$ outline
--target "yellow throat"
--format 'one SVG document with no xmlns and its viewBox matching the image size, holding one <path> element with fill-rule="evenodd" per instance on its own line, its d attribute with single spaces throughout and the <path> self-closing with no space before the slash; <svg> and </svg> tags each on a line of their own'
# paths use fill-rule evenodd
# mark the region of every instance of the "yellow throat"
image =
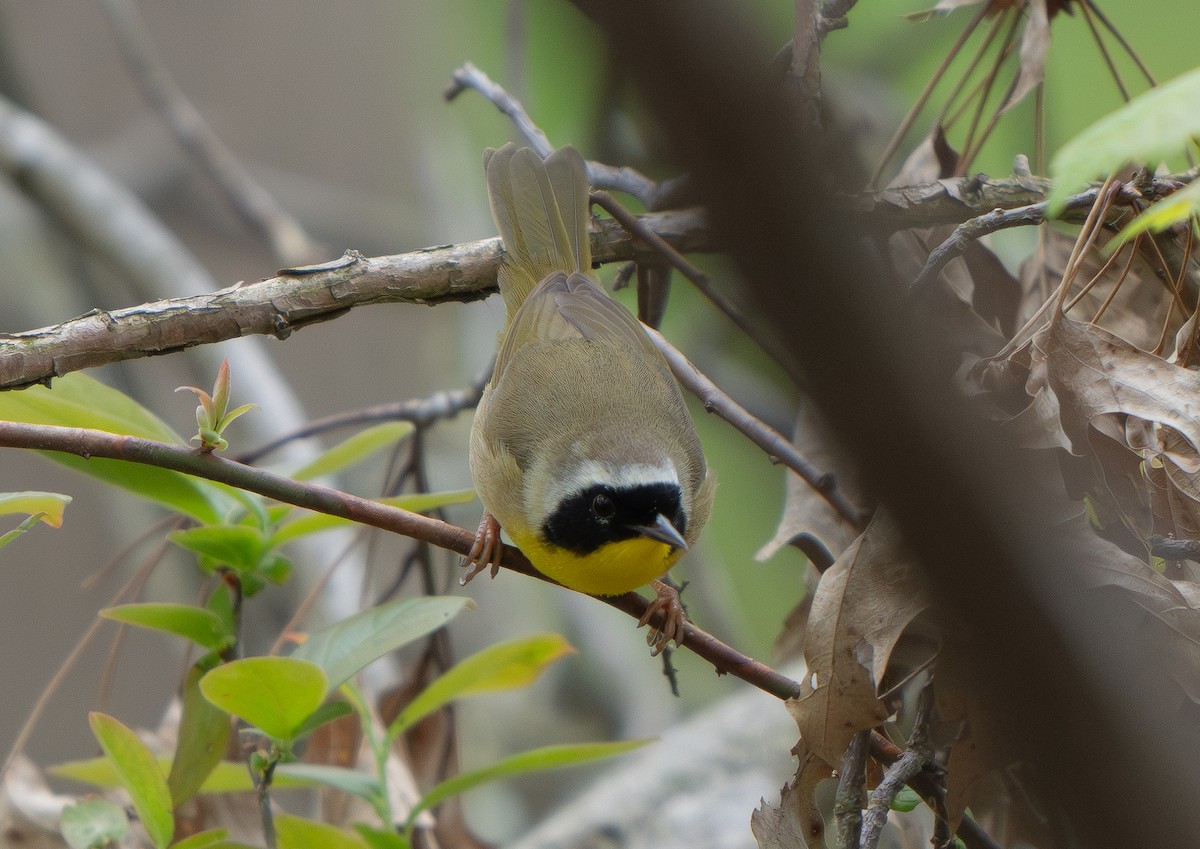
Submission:
<svg viewBox="0 0 1200 849">
<path fill-rule="evenodd" d="M 513 540 L 534 566 L 545 575 L 572 589 L 594 595 L 617 595 L 632 591 L 662 576 L 681 556 L 683 552 L 655 539 L 640 537 L 607 543 L 588 555 L 582 555 L 544 542 L 535 535 L 513 535 Z"/>
</svg>

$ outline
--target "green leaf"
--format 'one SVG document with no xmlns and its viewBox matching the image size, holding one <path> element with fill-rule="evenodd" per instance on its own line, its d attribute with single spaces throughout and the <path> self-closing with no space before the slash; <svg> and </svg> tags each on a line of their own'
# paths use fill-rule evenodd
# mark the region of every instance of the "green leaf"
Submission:
<svg viewBox="0 0 1200 849">
<path fill-rule="evenodd" d="M 368 457 L 381 449 L 394 445 L 414 432 L 415 426 L 409 422 L 388 422 L 364 429 L 326 451 L 322 454 L 290 475 L 296 480 L 304 481 L 338 472 Z"/>
<path fill-rule="evenodd" d="M 101 610 L 98 615 L 111 620 L 176 635 L 192 641 L 204 649 L 219 650 L 233 643 L 234 635 L 226 631 L 220 617 L 207 609 L 190 605 L 170 603 L 137 603 L 117 606 Z"/>
<path fill-rule="evenodd" d="M 922 797 L 909 787 L 902 787 L 895 797 L 891 805 L 891 809 L 900 812 L 910 812 L 919 806 L 922 802 Z"/>
<path fill-rule="evenodd" d="M 226 841 L 229 835 L 228 828 L 214 828 L 199 832 L 172 844 L 171 849 L 208 849 Z"/>
<path fill-rule="evenodd" d="M 458 490 L 438 493 L 428 493 L 408 494 L 378 499 L 378 503 L 407 510 L 417 513 L 424 513 L 450 505 L 471 502 L 475 497 L 475 490 Z M 276 532 L 272 540 L 272 546 L 278 546 L 309 534 L 354 524 L 351 520 L 326 514 L 310 513 L 281 526 Z"/>
<path fill-rule="evenodd" d="M 178 728 L 175 756 L 170 766 L 167 780 L 174 805 L 178 806 L 199 791 L 222 759 L 231 733 L 230 715 L 209 702 L 200 691 L 199 682 L 207 671 L 198 664 L 190 668 L 185 678 L 182 691 L 182 710 Z"/>
<path fill-rule="evenodd" d="M 394 739 L 421 719 L 456 698 L 479 693 L 519 688 L 531 684 L 549 664 L 574 651 L 560 634 L 540 634 L 491 646 L 463 660 L 431 683 L 397 717 L 389 728 L 389 737 Z"/>
<path fill-rule="evenodd" d="M 19 392 L 0 392 L 0 419 L 18 422 L 88 428 L 179 445 L 185 444 L 183 439 L 157 417 L 125 395 L 79 371 L 54 380 L 53 388 L 35 386 Z M 87 459 L 58 452 L 44 452 L 54 461 L 100 479 L 204 522 L 218 522 L 234 504 L 229 487 L 152 466 L 99 458 Z"/>
<path fill-rule="evenodd" d="M 294 740 L 307 719 L 323 703 L 327 689 L 327 679 L 324 671 L 314 663 L 293 658 L 267 657 L 254 657 L 230 662 L 208 672 L 200 681 L 201 692 L 214 705 L 258 728 L 271 737 L 288 743 Z"/>
<path fill-rule="evenodd" d="M 351 826 L 367 844 L 370 849 L 411 849 L 411 844 L 400 835 L 394 831 L 375 828 L 365 824 L 357 823 Z"/>
<path fill-rule="evenodd" d="M 288 814 L 276 814 L 275 819 L 278 849 L 366 849 L 364 842 L 355 834 L 325 823 L 315 821 Z"/>
<path fill-rule="evenodd" d="M 101 849 L 119 844 L 128 830 L 128 818 L 123 808 L 105 799 L 87 799 L 63 809 L 60 821 L 61 833 L 71 849 Z"/>
<path fill-rule="evenodd" d="M 111 761 L 103 757 L 68 762 L 52 766 L 47 770 L 50 774 L 105 789 L 120 787 L 122 782 Z M 253 791 L 255 787 L 244 763 L 228 761 L 221 761 L 200 787 L 198 794 L 218 794 Z M 277 770 L 271 786 L 278 789 L 312 786 L 314 782 L 307 779 L 293 778 Z M 172 760 L 169 756 L 156 759 L 161 771 L 166 774 L 172 769 Z"/>
<path fill-rule="evenodd" d="M 293 657 L 313 662 L 324 670 L 331 689 L 337 687 L 377 658 L 428 634 L 445 624 L 467 606 L 475 607 L 473 601 L 466 597 L 435 596 L 399 600 L 364 611 L 312 634 L 293 652 Z"/>
<path fill-rule="evenodd" d="M 205 526 L 170 532 L 167 537 L 176 544 L 227 565 L 240 573 L 256 571 L 269 545 L 268 539 L 258 529 L 245 525 L 211 524 Z"/>
<path fill-rule="evenodd" d="M 26 533 L 41 521 L 44 515 L 41 512 L 28 517 L 24 520 L 15 528 L 7 532 L 0 536 L 0 548 L 4 547 L 18 537 Z"/>
<path fill-rule="evenodd" d="M 1069 196 L 1083 188 L 1091 180 L 1111 173 L 1131 162 L 1153 166 L 1168 156 L 1182 154 L 1192 138 L 1200 135 L 1200 67 L 1139 95 L 1115 111 L 1102 118 L 1062 146 L 1051 161 L 1050 170 L 1054 183 L 1048 202 L 1050 216 L 1058 214 Z"/>
<path fill-rule="evenodd" d="M 625 753 L 648 744 L 649 740 L 627 741 L 551 746 L 516 754 L 491 765 L 455 776 L 440 783 L 431 789 L 410 812 L 406 821 L 405 830 L 409 835 L 418 816 L 422 811 L 434 807 L 450 797 L 496 779 L 580 764 Z"/>
<path fill-rule="evenodd" d="M 285 776 L 293 782 L 303 786 L 311 786 L 318 785 L 331 787 L 371 802 L 379 797 L 382 791 L 378 780 L 372 775 L 356 770 L 321 764 L 297 763 L 279 764 L 275 772 L 276 776 Z"/>
<path fill-rule="evenodd" d="M 1200 180 L 1197 180 L 1168 196 L 1156 202 L 1147 208 L 1117 234 L 1105 247 L 1107 254 L 1115 251 L 1118 247 L 1137 235 L 1148 230 L 1159 232 L 1188 219 L 1200 213 Z"/>
<path fill-rule="evenodd" d="M 349 703 L 342 701 L 333 701 L 322 704 L 317 710 L 313 712 L 296 732 L 297 738 L 311 733 L 321 726 L 334 721 L 352 713 L 353 709 Z"/>
<path fill-rule="evenodd" d="M 174 830 L 171 796 L 166 779 L 155 758 L 134 732 L 112 717 L 98 712 L 91 712 L 88 717 L 92 730 L 106 756 L 113 764 L 123 785 L 127 791 L 151 841 L 159 849 L 164 849 L 170 843 Z"/>
<path fill-rule="evenodd" d="M 31 515 L 37 514 L 40 521 L 55 528 L 62 527 L 64 509 L 72 500 L 71 496 L 55 493 L 34 491 L 0 493 L 0 515 L 16 513 Z"/>
</svg>

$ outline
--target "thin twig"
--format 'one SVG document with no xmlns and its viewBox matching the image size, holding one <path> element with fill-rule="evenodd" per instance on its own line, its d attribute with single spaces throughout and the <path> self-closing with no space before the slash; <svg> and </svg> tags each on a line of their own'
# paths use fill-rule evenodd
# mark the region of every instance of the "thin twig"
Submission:
<svg viewBox="0 0 1200 849">
<path fill-rule="evenodd" d="M 951 261 L 960 255 L 969 243 L 991 233 L 1018 226 L 1037 225 L 1046 221 L 1047 203 L 1040 202 L 1024 206 L 1006 209 L 999 208 L 961 223 L 948 238 L 931 253 L 924 266 L 910 285 L 910 292 L 915 295 L 923 291 Z M 1100 193 L 1100 189 L 1093 188 L 1068 198 L 1061 219 L 1068 210 L 1091 209 Z M 1133 186 L 1125 185 L 1114 199 L 1117 203 L 1131 203 L 1143 198 Z M 1125 213 L 1119 209 L 1112 213 L 1113 219 Z"/>
<path fill-rule="evenodd" d="M 211 128 L 174 79 L 158 54 L 151 35 L 132 0 L 102 0 L 101 4 L 135 79 L 148 103 L 158 112 L 184 149 L 195 159 L 222 192 L 238 215 L 254 230 L 268 238 L 275 254 L 282 262 L 292 264 L 314 261 L 323 251 L 308 235 L 298 221 L 278 204 L 266 189 L 255 179 Z"/>
<path fill-rule="evenodd" d="M 871 731 L 867 729 L 856 733 L 852 738 L 845 752 L 836 792 L 833 810 L 836 822 L 836 837 L 835 846 L 839 849 L 858 849 L 863 824 L 864 788 L 866 777 L 866 765 L 870 747 Z"/>
<path fill-rule="evenodd" d="M 300 482 L 210 454 L 202 454 L 190 448 L 94 430 L 0 421 L 0 447 L 63 452 L 86 458 L 107 458 L 160 467 L 233 486 L 268 498 L 407 536 L 465 556 L 472 547 L 475 534 L 452 524 L 311 483 Z M 711 664 L 719 674 L 731 674 L 779 698 L 792 698 L 800 693 L 800 683 L 741 653 L 688 621 L 681 644 Z M 634 592 L 599 599 L 639 620 L 645 612 L 650 601 Z M 502 565 L 507 569 L 551 583 L 555 582 L 538 572 L 518 550 L 508 546 Z M 661 615 L 650 620 L 651 626 L 663 627 Z"/>
<path fill-rule="evenodd" d="M 1200 562 L 1200 539 L 1175 539 L 1155 534 L 1149 537 L 1152 555 L 1168 560 L 1188 560 Z"/>
<path fill-rule="evenodd" d="M 460 413 L 477 405 L 487 382 L 491 377 L 492 368 L 490 364 L 481 377 L 470 386 L 454 390 L 440 390 L 427 397 L 377 405 L 341 412 L 311 421 L 303 427 L 235 457 L 240 463 L 253 464 L 292 441 L 311 437 L 333 430 L 376 422 L 407 421 L 421 428 L 437 421 L 454 418 Z"/>
<path fill-rule="evenodd" d="M 866 527 L 864 517 L 837 485 L 835 476 L 818 468 L 804 458 L 784 436 L 753 415 L 724 392 L 698 369 L 657 331 L 646 328 L 652 340 L 664 356 L 677 380 L 703 402 L 707 411 L 716 414 L 734 427 L 770 456 L 794 472 L 826 500 L 837 514 L 852 527 L 860 531 Z"/>
<path fill-rule="evenodd" d="M 871 795 L 869 804 L 863 818 L 861 845 L 862 849 L 876 849 L 890 808 L 900 790 L 930 762 L 933 752 L 932 744 L 929 738 L 929 726 L 933 704 L 933 686 L 928 682 L 922 690 L 918 700 L 913 729 L 907 750 L 887 771 L 883 779 Z"/>
<path fill-rule="evenodd" d="M 601 207 L 630 232 L 657 251 L 740 329 L 746 336 L 757 344 L 788 374 L 796 385 L 803 386 L 804 380 L 793 360 L 772 340 L 763 336 L 759 327 L 745 316 L 741 309 L 717 290 L 704 272 L 686 259 L 682 254 L 604 191 L 592 191 L 591 196 L 592 202 Z"/>
<path fill-rule="evenodd" d="M 452 73 L 450 84 L 444 92 L 445 100 L 450 101 L 466 90 L 474 90 L 490 102 L 513 123 L 524 142 L 544 159 L 555 149 L 544 132 L 534 121 L 518 100 L 471 62 L 466 62 Z M 633 168 L 612 166 L 589 159 L 586 163 L 587 179 L 592 186 L 623 192 L 636 198 L 651 210 L 659 208 L 659 201 L 672 193 L 685 178 L 681 177 L 659 183 L 652 180 Z"/>
</svg>

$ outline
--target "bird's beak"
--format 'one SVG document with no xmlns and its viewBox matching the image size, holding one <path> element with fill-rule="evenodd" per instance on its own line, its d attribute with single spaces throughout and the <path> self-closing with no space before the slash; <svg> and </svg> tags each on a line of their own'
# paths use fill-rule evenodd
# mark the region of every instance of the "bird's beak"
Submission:
<svg viewBox="0 0 1200 849">
<path fill-rule="evenodd" d="M 659 514 L 651 525 L 641 525 L 633 526 L 633 530 L 642 536 L 662 542 L 676 549 L 687 550 L 688 546 L 682 535 L 664 515 Z"/>
</svg>

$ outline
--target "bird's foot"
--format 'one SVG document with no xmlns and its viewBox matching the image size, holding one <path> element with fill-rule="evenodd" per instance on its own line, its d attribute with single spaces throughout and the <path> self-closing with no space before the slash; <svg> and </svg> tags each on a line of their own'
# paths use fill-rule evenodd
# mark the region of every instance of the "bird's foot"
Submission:
<svg viewBox="0 0 1200 849">
<path fill-rule="evenodd" d="M 506 548 L 501 538 L 500 526 L 490 513 L 485 512 L 480 523 L 471 548 L 463 563 L 469 569 L 460 580 L 460 585 L 464 586 L 490 565 L 492 579 L 497 575 Z"/>
<path fill-rule="evenodd" d="M 663 580 L 651 581 L 651 587 L 655 590 L 656 596 L 649 604 L 639 621 L 638 628 L 647 625 L 657 614 L 661 614 L 662 622 L 658 627 L 652 626 L 647 636 L 647 643 L 652 649 L 651 656 L 658 656 L 672 641 L 679 647 L 686 633 L 687 616 L 677 588 Z"/>
</svg>

